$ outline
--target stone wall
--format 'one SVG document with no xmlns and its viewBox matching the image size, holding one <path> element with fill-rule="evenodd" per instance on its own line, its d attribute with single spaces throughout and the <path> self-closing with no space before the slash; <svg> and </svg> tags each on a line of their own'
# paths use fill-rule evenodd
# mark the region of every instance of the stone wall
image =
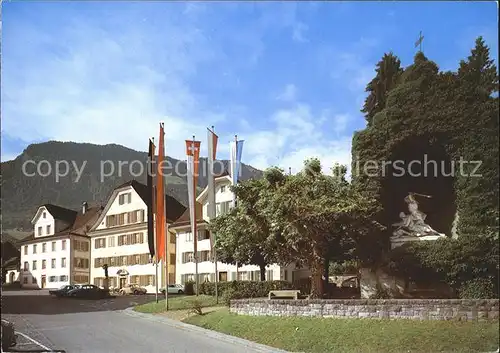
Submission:
<svg viewBox="0 0 500 353">
<path fill-rule="evenodd" d="M 230 311 L 237 314 L 257 316 L 295 316 L 318 317 L 351 318 L 374 318 L 428 320 L 459 320 L 464 321 L 487 320 L 499 320 L 499 300 L 492 299 L 484 300 L 434 299 L 363 299 L 341 300 L 294 300 L 240 299 L 238 300 L 231 300 Z"/>
</svg>

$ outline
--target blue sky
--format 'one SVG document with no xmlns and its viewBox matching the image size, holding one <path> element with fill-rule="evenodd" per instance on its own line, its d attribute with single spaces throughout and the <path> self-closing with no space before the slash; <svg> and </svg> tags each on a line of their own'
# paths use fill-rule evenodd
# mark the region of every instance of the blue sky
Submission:
<svg viewBox="0 0 500 353">
<path fill-rule="evenodd" d="M 319 2 L 276 3 L 196 2 L 111 2 L 4 2 L 2 14 L 2 161 L 14 158 L 31 143 L 52 140 L 86 142 L 102 144 L 116 143 L 145 152 L 148 137 L 158 135 L 158 121 L 165 121 L 167 154 L 184 160 L 185 140 L 197 135 L 206 149 L 206 127 L 213 125 L 220 138 L 218 158 L 228 158 L 228 143 L 236 133 L 244 141 L 243 161 L 261 169 L 274 164 L 297 171 L 306 157 L 319 157 L 326 168 L 335 162 L 350 163 L 351 133 L 364 127 L 364 118 L 359 111 L 365 98 L 364 87 L 374 75 L 374 66 L 385 52 L 392 51 L 399 56 L 405 66 L 410 64 L 416 51 L 414 44 L 421 29 L 425 37 L 423 47 L 425 54 L 444 70 L 456 70 L 460 59 L 467 57 L 476 37 L 483 34 L 497 62 L 497 6 L 495 2 Z"/>
</svg>

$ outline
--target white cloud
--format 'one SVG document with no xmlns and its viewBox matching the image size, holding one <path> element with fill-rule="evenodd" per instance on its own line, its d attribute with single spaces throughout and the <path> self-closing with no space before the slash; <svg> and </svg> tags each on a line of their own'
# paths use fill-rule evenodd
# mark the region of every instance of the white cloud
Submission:
<svg viewBox="0 0 500 353">
<path fill-rule="evenodd" d="M 117 143 L 139 150 L 146 150 L 147 137 L 158 135 L 158 121 L 165 121 L 167 148 L 170 155 L 180 157 L 184 155 L 184 139 L 194 134 L 205 140 L 207 126 L 225 120 L 225 115 L 219 111 L 212 111 L 203 106 L 202 97 L 195 94 L 186 82 L 196 71 L 198 65 L 209 62 L 217 57 L 205 35 L 194 26 L 172 23 L 166 28 L 167 34 L 158 35 L 147 24 L 139 28 L 126 26 L 112 33 L 89 23 L 74 22 L 71 27 L 60 29 L 60 36 L 49 37 L 26 24 L 27 28 L 17 27 L 10 30 L 33 43 L 25 47 L 21 44 L 10 47 L 9 62 L 4 62 L 2 99 L 3 103 L 3 129 L 11 136 L 27 142 L 51 139 L 102 144 Z M 55 54 L 44 56 L 53 47 L 58 49 Z M 158 62 L 169 69 L 164 71 L 158 69 Z M 45 50 L 38 52 L 42 46 Z"/>
<path fill-rule="evenodd" d="M 278 100 L 287 101 L 293 101 L 296 99 L 297 93 L 297 89 L 295 85 L 293 84 L 287 84 L 283 90 L 282 93 L 279 94 L 277 98 Z"/>
<path fill-rule="evenodd" d="M 327 136 L 323 124 L 329 115 L 328 111 L 313 112 L 309 104 L 299 103 L 292 108 L 279 110 L 272 115 L 270 120 L 274 123 L 273 128 L 266 131 L 252 132 L 248 131 L 241 137 L 246 140 L 244 150 L 243 160 L 255 167 L 264 169 L 275 164 L 288 172 L 288 168 L 292 168 L 292 172 L 296 173 L 302 169 L 304 160 L 315 157 L 321 160 L 325 172 L 329 173 L 330 169 L 336 162 L 350 166 L 351 154 L 351 135 L 340 137 L 336 140 L 332 141 L 331 137 Z M 347 123 L 348 115 L 335 115 L 333 120 Z"/>
<path fill-rule="evenodd" d="M 303 23 L 299 22 L 296 22 L 293 26 L 292 35 L 292 39 L 297 42 L 306 42 L 308 41 L 306 37 L 305 38 L 305 33 L 308 29 L 308 26 Z"/>
</svg>

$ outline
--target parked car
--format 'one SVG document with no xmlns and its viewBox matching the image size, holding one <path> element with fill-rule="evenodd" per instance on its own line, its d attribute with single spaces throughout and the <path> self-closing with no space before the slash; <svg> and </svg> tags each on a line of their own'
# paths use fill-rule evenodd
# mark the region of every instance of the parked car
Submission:
<svg viewBox="0 0 500 353">
<path fill-rule="evenodd" d="M 100 288 L 94 285 L 86 284 L 87 285 L 82 285 L 67 292 L 66 296 L 72 298 L 95 299 L 100 299 L 105 298 L 110 296 L 109 291 Z"/>
<path fill-rule="evenodd" d="M 49 290 L 49 294 L 58 297 L 62 297 L 67 296 L 68 292 L 79 287 L 81 285 L 64 285 L 60 287 L 60 288 L 52 290 Z"/>
<path fill-rule="evenodd" d="M 171 294 L 183 294 L 184 292 L 184 286 L 180 284 L 172 284 L 168 285 L 168 293 Z M 165 288 L 162 288 L 161 291 L 162 294 L 165 294 Z"/>
<path fill-rule="evenodd" d="M 120 289 L 120 294 L 125 295 L 133 294 L 136 295 L 141 294 L 145 294 L 147 293 L 147 289 L 136 284 L 130 284 L 126 285 Z"/>
<path fill-rule="evenodd" d="M 9 349 L 17 345 L 17 336 L 15 332 L 14 324 L 6 320 L 2 319 L 1 322 L 1 344 L 2 352 L 6 352 L 11 350 Z"/>
</svg>

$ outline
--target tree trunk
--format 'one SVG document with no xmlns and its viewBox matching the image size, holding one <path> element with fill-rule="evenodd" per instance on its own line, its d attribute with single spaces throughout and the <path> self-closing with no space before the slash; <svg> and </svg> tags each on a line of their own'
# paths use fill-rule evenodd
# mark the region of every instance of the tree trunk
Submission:
<svg viewBox="0 0 500 353">
<path fill-rule="evenodd" d="M 324 281 L 323 285 L 324 291 L 325 292 L 328 294 L 329 294 L 329 266 L 330 260 L 329 256 L 326 256 L 324 263 L 324 272 L 323 277 L 324 275 Z"/>
<path fill-rule="evenodd" d="M 265 281 L 266 279 L 266 275 L 265 277 L 266 272 L 266 268 L 265 270 L 266 265 L 264 264 L 265 265 L 260 265 L 260 279 L 261 281 Z"/>
</svg>

